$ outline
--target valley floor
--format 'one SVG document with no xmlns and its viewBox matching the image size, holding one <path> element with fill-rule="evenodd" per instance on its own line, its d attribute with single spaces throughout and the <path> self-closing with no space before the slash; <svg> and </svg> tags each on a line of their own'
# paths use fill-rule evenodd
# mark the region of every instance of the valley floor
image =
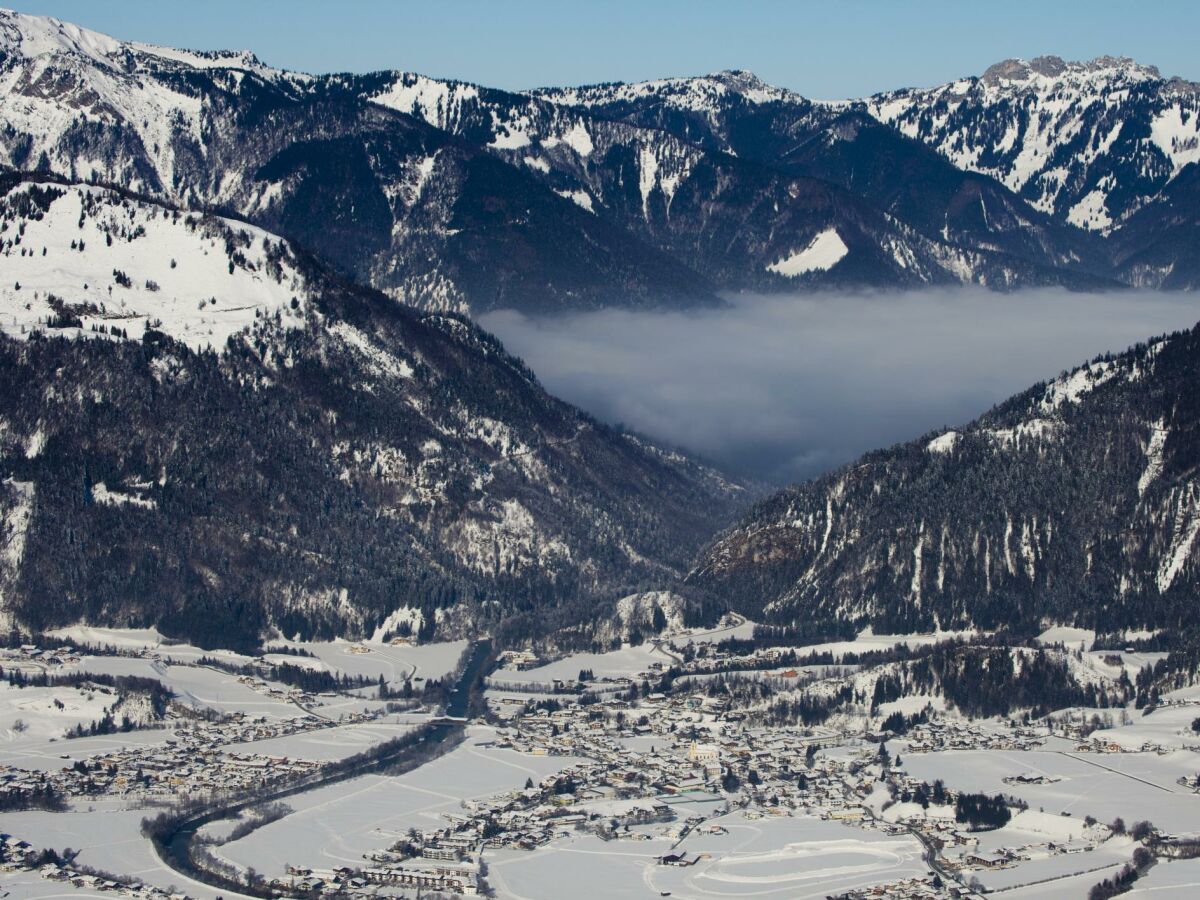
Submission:
<svg viewBox="0 0 1200 900">
<path fill-rule="evenodd" d="M 810 898 L 1085 897 L 1095 884 L 1119 874 L 1145 849 L 1131 897 L 1191 898 L 1200 879 L 1189 838 L 1200 838 L 1200 740 L 1191 727 L 1200 714 L 1200 687 L 1166 692 L 1156 708 L 1061 709 L 1048 717 L 965 717 L 939 692 L 871 702 L 871 689 L 909 655 L 979 635 L 872 635 L 820 647 L 738 650 L 753 625 L 732 617 L 713 630 L 675 632 L 639 646 L 546 660 L 527 652 L 505 654 L 483 688 L 487 714 L 472 721 L 454 748 L 404 773 L 370 772 L 260 803 L 203 826 L 196 839 L 213 871 L 254 883 L 253 892 L 393 896 L 492 893 L 517 900 L 561 897 Z M 88 897 L 119 891 L 149 898 L 232 896 L 169 868 L 142 832 L 142 821 L 182 799 L 265 796 L 336 770 L 330 768 L 428 726 L 445 700 L 414 685 L 453 673 L 466 645 L 290 644 L 254 658 L 168 645 L 153 633 L 73 629 L 54 636 L 72 646 L 6 650 L 4 673 L 22 673 L 0 691 L 0 793 L 11 810 L 0 814 L 4 854 L 0 884 L 10 898 Z M 1158 658 L 1152 654 L 1091 651 L 1088 634 L 1047 632 L 1042 652 L 1070 658 L 1075 677 L 1111 681 Z M 269 679 L 280 661 L 358 680 L 335 690 L 310 692 Z M 135 676 L 163 684 L 174 696 L 161 715 L 138 703 L 138 682 L 103 682 L 104 676 Z M 959 814 L 970 797 L 1002 798 L 999 827 L 975 828 Z M 139 713 L 128 729 L 68 738 L 67 733 L 124 710 Z M 819 717 L 782 719 L 779 702 L 833 698 Z M 900 663 L 858 664 L 854 654 L 894 650 Z M 881 725 L 902 721 L 901 734 Z"/>
</svg>

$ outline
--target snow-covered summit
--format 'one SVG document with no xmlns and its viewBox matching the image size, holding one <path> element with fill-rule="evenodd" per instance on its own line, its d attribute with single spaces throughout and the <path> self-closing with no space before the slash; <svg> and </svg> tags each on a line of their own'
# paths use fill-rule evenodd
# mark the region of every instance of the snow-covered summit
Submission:
<svg viewBox="0 0 1200 900">
<path fill-rule="evenodd" d="M 1045 212 L 1055 214 L 1080 227 L 1106 234 L 1151 200 L 1163 186 L 1189 163 L 1200 161 L 1200 86 L 1177 78 L 1164 79 L 1156 67 L 1125 57 L 1105 56 L 1085 61 L 1066 61 L 1053 55 L 1028 60 L 1008 59 L 991 66 L 979 77 L 964 78 L 928 89 L 906 89 L 879 94 L 865 101 L 866 108 L 878 119 L 935 148 L 958 167 L 992 176 Z"/>
<path fill-rule="evenodd" d="M 674 108 L 696 112 L 716 111 L 721 104 L 737 98 L 753 104 L 783 101 L 805 102 L 804 98 L 787 89 L 770 85 L 751 72 L 743 70 L 726 70 L 701 76 L 665 78 L 640 82 L 604 83 L 578 87 L 541 89 L 535 92 L 539 97 L 559 104 L 590 107 L 652 99 Z"/>
<path fill-rule="evenodd" d="M 174 64 L 203 69 L 220 68 L 241 69 L 267 74 L 277 71 L 266 67 L 250 50 L 193 51 L 120 40 L 109 35 L 51 17 L 25 14 L 9 9 L 0 9 L 0 49 L 6 57 L 16 56 L 29 60 L 50 55 L 72 55 L 102 65 L 128 71 L 138 69 L 140 64 Z"/>
<path fill-rule="evenodd" d="M 109 62 L 123 50 L 122 42 L 110 36 L 50 17 L 23 14 L 9 9 L 0 9 L 0 47 L 6 55 L 15 54 L 28 58 L 57 53 L 74 53 L 98 62 Z"/>
<path fill-rule="evenodd" d="M 195 348 L 222 349 L 231 335 L 276 318 L 284 327 L 303 324 L 306 287 L 286 243 L 253 226 L 227 219 L 177 211 L 132 199 L 100 187 L 24 182 L 0 197 L 0 257 L 5 279 L 0 284 L 0 332 L 25 339 L 34 334 L 138 339 L 151 327 Z"/>
<path fill-rule="evenodd" d="M 175 200 L 212 202 L 214 198 L 199 196 L 195 175 L 183 172 L 187 162 L 203 156 L 204 90 L 194 79 L 180 79 L 179 73 L 201 73 L 224 91 L 236 91 L 247 77 L 285 86 L 302 85 L 308 76 L 280 72 L 265 66 L 249 51 L 188 51 L 124 41 L 56 19 L 0 9 L 0 116 L 11 136 L 0 140 L 0 163 L 18 169 L 52 170 L 70 179 L 118 184 L 141 193 Z"/>
</svg>

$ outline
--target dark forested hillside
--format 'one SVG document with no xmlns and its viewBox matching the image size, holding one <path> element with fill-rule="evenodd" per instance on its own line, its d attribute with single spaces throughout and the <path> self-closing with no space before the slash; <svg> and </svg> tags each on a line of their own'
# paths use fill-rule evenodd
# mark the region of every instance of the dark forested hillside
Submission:
<svg viewBox="0 0 1200 900">
<path fill-rule="evenodd" d="M 1200 484 L 1197 480 L 1196 434 L 1200 419 L 1200 333 L 1199 329 L 1097 361 L 1011 399 L 965 427 L 873 453 L 834 473 L 786 490 L 765 501 L 705 551 L 687 580 L 728 599 L 739 609 L 773 623 L 796 625 L 838 621 L 896 631 L 977 626 L 1035 629 L 1047 622 L 1082 625 L 1106 632 L 1130 628 L 1191 628 L 1199 569 L 1193 550 L 1200 530 Z"/>
<path fill-rule="evenodd" d="M 417 610 L 426 633 L 502 627 L 540 631 L 603 617 L 622 593 L 670 581 L 738 500 L 740 491 L 710 470 L 598 423 L 546 394 L 528 370 L 488 335 L 458 316 L 412 311 L 373 291 L 353 286 L 272 236 L 239 223 L 173 211 L 113 191 L 10 179 L 0 200 L 0 244 L 6 263 L 26 281 L 0 289 L 6 336 L 0 339 L 0 501 L 3 554 L 0 587 L 6 614 L 33 628 L 78 621 L 148 626 L 208 644 L 250 643 L 271 627 L 290 635 L 371 635 L 397 609 Z M 135 267 L 139 259 L 163 269 L 151 280 Z M 200 284 L 198 306 L 183 293 Z"/>
<path fill-rule="evenodd" d="M 1176 290 L 1193 290 L 1200 287 L 1200 168 L 1200 161 L 1189 164 L 1148 204 L 1129 217 L 1125 226 L 1113 236 L 1124 279 L 1130 283 Z"/>
</svg>

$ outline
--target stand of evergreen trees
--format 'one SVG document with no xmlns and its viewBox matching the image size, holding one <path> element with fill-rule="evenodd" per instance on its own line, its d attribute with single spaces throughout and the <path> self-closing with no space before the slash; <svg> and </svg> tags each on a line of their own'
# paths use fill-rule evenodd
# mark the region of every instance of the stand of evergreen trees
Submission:
<svg viewBox="0 0 1200 900">
<path fill-rule="evenodd" d="M 1010 805 L 1017 803 L 1024 809 L 1024 804 L 1001 795 L 989 796 L 982 793 L 960 793 L 955 800 L 955 813 L 956 821 L 969 825 L 972 830 L 993 830 L 1005 826 L 1011 819 Z"/>
<path fill-rule="evenodd" d="M 62 794 L 49 784 L 43 784 L 25 791 L 7 791 L 0 794 L 0 812 L 28 810 L 40 810 L 56 812 L 66 811 L 68 804 Z"/>
</svg>

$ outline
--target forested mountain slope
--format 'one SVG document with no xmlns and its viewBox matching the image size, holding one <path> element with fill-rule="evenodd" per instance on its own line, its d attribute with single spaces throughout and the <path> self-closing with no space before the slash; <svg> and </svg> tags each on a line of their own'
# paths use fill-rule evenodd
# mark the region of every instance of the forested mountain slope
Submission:
<svg viewBox="0 0 1200 900">
<path fill-rule="evenodd" d="M 1037 628 L 1046 623 L 1074 624 L 1104 631 L 1192 628 L 1200 566 L 1195 551 L 1200 525 L 1200 481 L 1197 474 L 1197 429 L 1200 424 L 1200 328 L 1098 360 L 1014 397 L 966 426 L 870 454 L 834 473 L 783 491 L 763 502 L 702 554 L 687 581 L 729 599 L 738 610 L 784 625 L 843 623 L 899 632 L 934 628 Z"/>
<path fill-rule="evenodd" d="M 549 630 L 605 618 L 617 598 L 641 587 L 670 584 L 743 493 L 714 472 L 594 421 L 544 392 L 530 372 L 491 337 L 460 317 L 414 311 L 337 276 L 278 237 L 237 221 L 173 209 L 108 189 L 7 176 L 0 199 L 0 251 L 7 275 L 0 289 L 0 591 L 4 616 L 30 627 L 49 627 L 79 620 L 114 625 L 149 625 L 208 644 L 248 644 L 272 629 L 307 636 L 383 634 L 402 619 L 447 634 L 473 629 Z"/>
<path fill-rule="evenodd" d="M 49 171 L 71 178 L 115 185 L 186 206 L 228 210 L 294 240 L 349 273 L 403 301 L 427 308 L 482 311 L 503 306 L 543 311 L 613 305 L 686 305 L 713 303 L 710 285 L 687 267 L 561 197 L 519 167 L 427 123 L 364 100 L 329 80 L 269 69 L 247 54 L 201 54 L 123 42 L 55 20 L 0 11 L 0 160 L 17 169 Z"/>
<path fill-rule="evenodd" d="M 992 220 L 950 233 L 942 224 L 949 215 L 930 210 L 937 227 L 908 219 L 915 205 L 903 209 L 862 189 L 865 178 L 844 178 L 837 164 L 843 149 L 822 140 L 837 123 L 837 114 L 738 72 L 658 82 L 519 94 L 405 73 L 387 72 L 364 76 L 332 76 L 327 84 L 379 105 L 409 113 L 478 144 L 541 180 L 591 213 L 688 265 L 719 289 L 789 290 L 834 285 L 906 286 L 971 282 L 1003 287 L 1048 284 L 1082 287 L 1106 282 L 1108 266 L 1100 254 L 1070 252 L 1070 243 L 1090 244 L 1075 228 L 1054 227 L 1060 250 L 993 238 L 1016 229 L 1031 230 L 1036 241 L 1047 231 L 1045 219 L 1000 185 Z M 902 188 L 914 182 L 889 159 L 871 159 L 869 151 L 858 154 L 870 177 Z M 895 135 L 904 151 L 961 181 L 964 175 L 921 143 Z M 757 144 L 741 119 L 765 117 L 789 134 L 790 143 L 762 138 Z M 740 140 L 721 139 L 697 126 L 697 121 L 733 134 Z M 798 165 L 787 154 L 806 147 L 812 166 Z M 836 246 L 837 254 L 805 253 L 820 241 Z M 1017 207 L 1016 222 L 1000 208 L 1006 203 Z"/>
</svg>

